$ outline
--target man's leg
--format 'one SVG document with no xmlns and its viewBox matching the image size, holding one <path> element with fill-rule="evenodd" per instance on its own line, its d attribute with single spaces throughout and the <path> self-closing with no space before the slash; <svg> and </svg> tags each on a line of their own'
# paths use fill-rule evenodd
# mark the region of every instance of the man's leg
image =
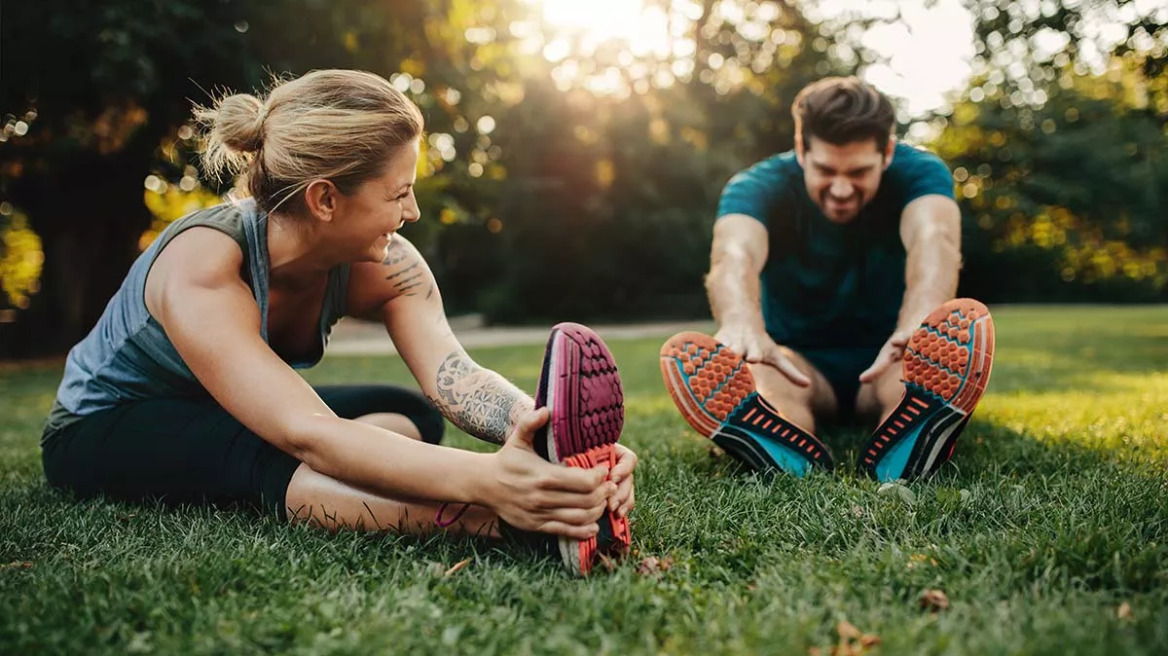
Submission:
<svg viewBox="0 0 1168 656">
<path fill-rule="evenodd" d="M 903 366 L 899 363 L 889 367 L 873 382 L 861 384 L 856 399 L 856 414 L 867 421 L 872 421 L 875 426 L 885 420 L 893 411 L 900 402 L 904 395 L 905 387 L 903 380 Z"/>
<path fill-rule="evenodd" d="M 759 394 L 794 423 L 812 433 L 815 431 L 815 419 L 832 417 L 837 413 L 838 405 L 834 390 L 825 376 L 802 355 L 788 347 L 780 347 L 785 357 L 795 364 L 797 368 L 811 379 L 812 383 L 809 387 L 798 386 L 776 368 L 768 364 L 755 364 L 749 365 L 755 380 Z"/>
</svg>

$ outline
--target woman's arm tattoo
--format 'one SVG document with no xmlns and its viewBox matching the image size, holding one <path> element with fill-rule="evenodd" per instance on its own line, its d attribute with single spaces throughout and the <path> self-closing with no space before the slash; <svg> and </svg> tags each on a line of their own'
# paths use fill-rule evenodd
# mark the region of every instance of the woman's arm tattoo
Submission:
<svg viewBox="0 0 1168 656">
<path fill-rule="evenodd" d="M 516 423 L 519 415 L 533 407 L 533 400 L 498 374 L 482 367 L 476 363 L 460 349 L 448 355 L 439 367 L 436 382 L 437 396 L 429 397 L 430 401 L 451 421 L 461 429 L 478 438 L 498 444 L 503 443 Z"/>
<path fill-rule="evenodd" d="M 429 272 L 420 254 L 414 246 L 406 242 L 399 235 L 394 235 L 382 264 L 386 266 L 387 274 L 385 279 L 393 285 L 395 296 L 412 296 L 420 294 L 424 291 L 427 300 L 432 296 L 436 289 L 432 276 Z"/>
</svg>

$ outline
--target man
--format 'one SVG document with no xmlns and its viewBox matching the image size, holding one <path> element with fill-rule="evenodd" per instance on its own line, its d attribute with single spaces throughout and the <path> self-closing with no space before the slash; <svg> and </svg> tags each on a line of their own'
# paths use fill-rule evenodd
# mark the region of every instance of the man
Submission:
<svg viewBox="0 0 1168 656">
<path fill-rule="evenodd" d="M 794 99 L 795 150 L 770 157 L 733 177 L 723 191 L 716 220 L 707 288 L 718 331 L 715 338 L 688 332 L 672 337 L 662 348 L 662 369 L 668 389 L 690 424 L 729 452 L 757 468 L 776 468 L 803 476 L 815 463 L 831 469 L 832 455 L 814 435 L 817 419 L 865 417 L 880 423 L 860 455 L 860 468 L 884 481 L 928 474 L 949 459 L 956 439 L 985 388 L 992 362 L 993 324 L 985 306 L 971 299 L 954 299 L 960 266 L 960 217 L 949 169 L 936 156 L 897 142 L 894 135 L 894 109 L 886 97 L 857 78 L 827 78 L 809 85 Z"/>
</svg>

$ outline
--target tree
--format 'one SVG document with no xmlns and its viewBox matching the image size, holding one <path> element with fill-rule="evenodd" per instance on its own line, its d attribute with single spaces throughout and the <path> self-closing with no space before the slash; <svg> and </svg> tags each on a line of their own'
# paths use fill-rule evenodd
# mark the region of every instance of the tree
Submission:
<svg viewBox="0 0 1168 656">
<path fill-rule="evenodd" d="M 25 216 L 44 246 L 44 269 L 39 293 L 16 325 L 3 325 L 2 355 L 24 355 L 68 347 L 93 325 L 139 251 L 139 238 L 151 226 L 152 216 L 144 202 L 144 182 L 151 173 L 162 180 L 182 177 L 194 162 L 189 121 L 192 102 L 206 103 L 225 89 L 249 91 L 264 87 L 271 74 L 302 73 L 312 68 L 341 67 L 365 68 L 388 76 L 402 67 L 461 80 L 460 57 L 467 59 L 461 31 L 443 35 L 442 30 L 496 9 L 501 3 L 448 0 L 438 7 L 416 2 L 372 3 L 361 0 L 196 1 L 119 0 L 72 3 L 67 9 L 55 2 L 6 4 L 0 35 L 6 64 L 0 106 L 8 121 L 0 136 L 0 201 Z M 412 94 L 434 125 L 448 128 L 458 112 L 439 111 L 452 105 L 415 84 Z M 447 180 L 437 179 L 422 185 L 423 204 L 433 207 L 451 202 L 441 195 Z M 479 83 L 488 84 L 493 76 L 483 70 Z"/>
<path fill-rule="evenodd" d="M 499 163 L 507 172 L 482 223 L 448 230 L 439 237 L 444 297 L 486 312 L 491 319 L 507 321 L 701 315 L 707 311 L 702 282 L 708 263 L 712 224 L 720 188 L 733 173 L 794 143 L 790 103 L 798 89 L 823 74 L 849 72 L 848 68 L 831 61 L 823 48 L 808 47 L 804 34 L 817 32 L 796 8 L 783 3 L 702 3 L 700 13 L 686 14 L 688 2 L 660 2 L 649 8 L 668 21 L 673 40 L 665 49 L 638 48 L 620 39 L 584 46 L 571 31 L 547 34 L 546 46 L 561 55 L 528 60 L 513 93 L 521 102 L 496 103 L 494 143 L 501 147 Z"/>
<path fill-rule="evenodd" d="M 194 79 L 243 85 L 259 71 L 247 54 L 239 28 L 241 5 L 222 3 L 125 1 L 71 3 L 67 9 L 56 3 L 9 3 L 0 26 L 6 69 L 0 107 L 9 119 L 0 148 L 0 170 L 4 172 L 0 195 L 29 217 L 30 225 L 42 241 L 45 255 L 41 289 L 15 335 L 3 342 L 8 355 L 22 354 L 35 345 L 50 348 L 64 346 L 93 324 L 137 253 L 138 237 L 151 220 L 143 201 L 143 184 L 161 146 L 173 143 L 190 110 L 189 99 L 203 96 Z"/>
<path fill-rule="evenodd" d="M 1050 1 L 1033 5 L 985 1 L 974 3 L 978 53 L 972 85 L 950 115 L 935 122 L 942 129 L 934 147 L 955 169 L 965 216 L 966 252 L 963 292 L 993 300 L 1162 300 L 1168 290 L 1168 160 L 1164 157 L 1168 119 L 1168 78 L 1162 74 L 1168 40 L 1167 9 L 1140 14 L 1141 3 L 1113 2 L 1083 3 Z"/>
</svg>

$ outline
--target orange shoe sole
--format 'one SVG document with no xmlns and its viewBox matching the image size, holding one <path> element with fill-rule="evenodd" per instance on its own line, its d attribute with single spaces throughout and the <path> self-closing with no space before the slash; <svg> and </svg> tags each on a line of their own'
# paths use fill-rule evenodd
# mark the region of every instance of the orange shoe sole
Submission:
<svg viewBox="0 0 1168 656">
<path fill-rule="evenodd" d="M 708 335 L 686 331 L 678 334 L 666 341 L 660 351 L 660 363 L 664 383 L 678 409 L 689 424 L 702 435 L 711 439 L 729 453 L 757 470 L 779 469 L 798 476 L 806 475 L 814 465 L 833 468 L 830 452 L 817 438 L 788 420 L 758 394 L 750 368 L 741 356 Z"/>
<path fill-rule="evenodd" d="M 621 557 L 628 553 L 631 544 L 631 531 L 627 517 L 619 517 L 613 512 L 606 510 L 598 523 L 600 529 L 597 535 L 586 540 L 578 540 L 563 538 L 559 540 L 561 555 L 566 565 L 572 570 L 582 575 L 587 575 L 598 560 L 599 555 L 610 557 Z M 589 469 L 602 464 L 612 469 L 616 464 L 616 452 L 612 445 L 605 445 L 565 458 L 562 462 L 565 466 Z"/>
<path fill-rule="evenodd" d="M 909 339 L 902 366 L 905 394 L 900 404 L 881 424 L 861 452 L 861 470 L 883 481 L 914 478 L 931 474 L 951 458 L 958 437 L 985 391 L 991 374 L 995 339 L 993 319 L 985 305 L 975 300 L 962 298 L 949 301 L 932 312 Z"/>
</svg>

